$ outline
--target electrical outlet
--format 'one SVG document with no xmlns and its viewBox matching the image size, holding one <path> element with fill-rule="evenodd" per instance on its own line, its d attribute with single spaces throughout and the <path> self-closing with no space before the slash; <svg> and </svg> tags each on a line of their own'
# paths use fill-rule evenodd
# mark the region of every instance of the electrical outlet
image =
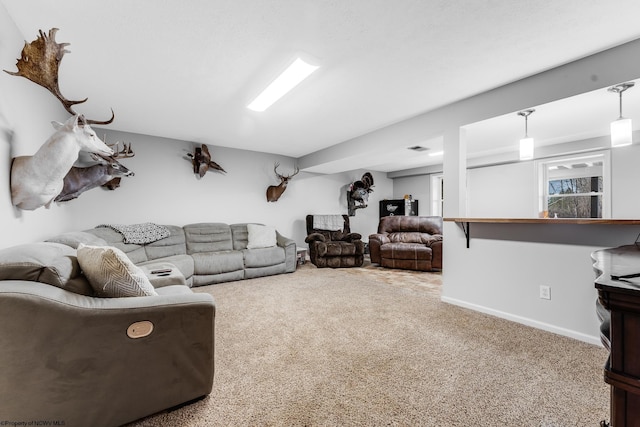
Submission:
<svg viewBox="0 0 640 427">
<path fill-rule="evenodd" d="M 551 298 L 551 290 L 550 286 L 541 285 L 539 291 L 539 296 L 541 299 L 545 299 L 550 300 Z"/>
</svg>

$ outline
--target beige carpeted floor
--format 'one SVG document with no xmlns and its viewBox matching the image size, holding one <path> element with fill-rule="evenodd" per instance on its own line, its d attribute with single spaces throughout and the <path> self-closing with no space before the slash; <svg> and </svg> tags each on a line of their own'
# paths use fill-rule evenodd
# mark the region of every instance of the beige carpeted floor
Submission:
<svg viewBox="0 0 640 427">
<path fill-rule="evenodd" d="M 214 388 L 210 396 L 184 407 L 140 420 L 130 426 L 551 426 L 596 426 L 601 419 L 608 419 L 609 391 L 602 379 L 607 352 L 602 348 L 443 303 L 439 299 L 441 274 L 384 269 L 366 263 L 365 267 L 353 269 L 317 269 L 308 262 L 295 273 L 196 288 L 196 292 L 208 292 L 216 298 L 216 351 Z"/>
</svg>

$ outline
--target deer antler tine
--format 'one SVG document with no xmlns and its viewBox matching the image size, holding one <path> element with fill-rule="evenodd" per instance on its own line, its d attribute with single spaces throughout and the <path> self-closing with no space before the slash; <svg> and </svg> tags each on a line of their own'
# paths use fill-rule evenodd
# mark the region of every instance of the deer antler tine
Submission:
<svg viewBox="0 0 640 427">
<path fill-rule="evenodd" d="M 112 123 L 115 117 L 115 115 L 113 111 L 113 109 L 111 109 L 112 116 L 111 117 L 109 120 L 103 121 L 87 120 L 85 121 L 89 124 L 106 125 Z M 84 102 L 89 98 L 86 98 L 85 100 L 76 103 Z"/>
<path fill-rule="evenodd" d="M 30 43 L 25 42 L 24 46 L 21 53 L 21 57 L 17 61 L 18 72 L 4 71 L 11 75 L 23 77 L 43 87 L 52 93 L 62 104 L 66 111 L 73 115 L 78 115 L 72 108 L 74 105 L 86 102 L 87 98 L 80 100 L 68 100 L 61 94 L 58 83 L 58 75 L 60 63 L 65 53 L 69 52 L 66 48 L 70 43 L 56 43 L 55 38 L 58 28 L 50 28 L 48 35 L 40 29 L 38 38 Z M 98 124 L 105 125 L 110 123 L 114 120 L 115 116 L 112 109 L 112 116 L 110 120 L 104 121 L 86 120 L 85 124 Z"/>
<path fill-rule="evenodd" d="M 115 151 L 112 157 L 117 158 L 123 157 L 125 158 L 134 157 L 135 153 L 131 147 L 131 143 L 122 142 L 123 147 L 120 151 L 119 146 L 121 141 L 117 141 L 115 144 L 107 145 Z"/>
</svg>

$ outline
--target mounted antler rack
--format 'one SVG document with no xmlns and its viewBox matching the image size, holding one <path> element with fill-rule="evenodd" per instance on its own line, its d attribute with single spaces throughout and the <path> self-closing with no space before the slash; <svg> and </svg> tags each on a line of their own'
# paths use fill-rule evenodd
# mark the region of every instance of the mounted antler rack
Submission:
<svg viewBox="0 0 640 427">
<path fill-rule="evenodd" d="M 299 173 L 300 169 L 296 166 L 294 169 L 294 172 L 290 175 L 283 175 L 277 172 L 277 169 L 280 165 L 277 161 L 274 165 L 274 172 L 281 183 L 276 186 L 269 186 L 266 191 L 266 197 L 268 202 L 276 202 L 281 196 L 286 189 L 289 182 L 292 177 Z"/>
<path fill-rule="evenodd" d="M 51 28 L 49 32 L 48 36 L 40 29 L 37 39 L 25 45 L 17 62 L 18 72 L 12 72 L 4 70 L 8 74 L 16 76 L 21 76 L 49 90 L 63 105 L 66 111 L 73 115 L 78 115 L 73 109 L 74 105 L 86 102 L 88 98 L 81 100 L 68 100 L 61 94 L 58 83 L 58 79 L 59 67 L 64 54 L 70 52 L 64 48 L 70 43 L 58 43 L 54 40 L 58 28 Z M 86 119 L 83 123 L 103 125 L 109 124 L 114 121 L 115 116 L 113 110 L 111 110 L 112 115 L 110 119 L 105 121 L 99 121 Z"/>
<path fill-rule="evenodd" d="M 117 158 L 125 158 L 134 157 L 135 153 L 132 148 L 132 143 L 130 142 L 128 143 L 120 141 L 116 141 L 116 143 L 112 144 L 106 144 L 115 151 L 112 157 Z M 123 146 L 122 150 L 119 150 L 120 142 Z"/>
</svg>

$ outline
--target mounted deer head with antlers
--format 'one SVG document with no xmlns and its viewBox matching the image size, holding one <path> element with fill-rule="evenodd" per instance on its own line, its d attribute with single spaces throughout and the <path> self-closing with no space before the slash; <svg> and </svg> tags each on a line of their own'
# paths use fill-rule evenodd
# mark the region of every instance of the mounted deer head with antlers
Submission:
<svg viewBox="0 0 640 427">
<path fill-rule="evenodd" d="M 119 187 L 121 177 L 125 176 L 134 176 L 134 172 L 130 170 L 116 160 L 118 152 L 112 156 L 101 156 L 103 162 L 89 167 L 72 167 L 64 178 L 64 185 L 62 190 L 55 199 L 56 202 L 62 202 L 71 200 L 76 198 L 86 191 L 101 186 L 111 190 Z M 132 157 L 132 155 L 128 155 L 124 157 Z"/>
<path fill-rule="evenodd" d="M 61 94 L 58 84 L 58 75 L 60 63 L 66 51 L 67 43 L 56 43 L 55 36 L 57 29 L 52 27 L 47 36 L 41 29 L 37 39 L 25 45 L 17 62 L 18 72 L 4 71 L 11 75 L 23 77 L 49 90 L 63 105 L 66 111 L 73 115 L 65 124 L 53 122 L 56 131 L 40 148 L 33 156 L 20 156 L 13 159 L 11 167 L 11 187 L 12 203 L 19 208 L 31 210 L 44 206 L 48 207 L 63 188 L 63 179 L 77 160 L 80 152 L 100 153 L 109 156 L 114 155 L 113 150 L 97 137 L 90 124 L 110 124 L 114 118 L 113 109 L 111 119 L 103 121 L 85 119 L 83 115 L 76 114 L 72 107 L 87 100 L 74 101 L 68 100 Z"/>
<path fill-rule="evenodd" d="M 114 154 L 112 149 L 105 144 L 95 133 L 88 124 L 83 123 L 83 116 L 73 116 L 64 124 L 56 122 L 52 123 L 56 130 L 33 156 L 18 156 L 12 160 L 10 180 L 12 203 L 20 209 L 33 210 L 43 206 L 49 207 L 51 203 L 63 188 L 64 177 L 71 169 L 80 151 L 85 151 L 110 156 Z"/>
<path fill-rule="evenodd" d="M 114 155 L 109 157 L 99 156 L 105 160 L 104 167 L 113 167 L 113 162 L 117 163 L 121 167 L 115 167 L 115 174 L 113 178 L 100 186 L 109 190 L 114 190 L 120 186 L 121 178 L 123 176 L 134 176 L 134 172 L 128 173 L 122 173 L 126 168 L 114 159 L 121 158 L 127 158 L 134 157 L 135 153 L 132 148 L 132 143 L 122 142 L 123 146 L 123 150 L 117 150 L 121 141 L 116 141 L 114 145 L 108 144 L 108 146 L 114 149 Z M 112 158 L 115 161 L 111 162 Z"/>
<path fill-rule="evenodd" d="M 57 202 L 65 202 L 76 198 L 86 191 L 99 186 L 109 190 L 114 190 L 120 186 L 121 178 L 135 175 L 133 171 L 129 170 L 116 159 L 134 157 L 135 153 L 132 148 L 132 143 L 118 141 L 113 144 L 106 145 L 113 150 L 114 154 L 110 156 L 92 152 L 80 152 L 76 161 L 64 178 L 63 183 L 63 189 L 54 200 Z M 122 143 L 122 149 L 119 148 Z M 106 142 L 106 134 L 104 139 Z"/>
<path fill-rule="evenodd" d="M 280 178 L 280 184 L 276 186 L 269 186 L 266 191 L 267 202 L 276 202 L 280 197 L 283 193 L 287 187 L 289 180 L 299 172 L 299 168 L 296 166 L 292 175 L 282 175 L 277 172 L 277 168 L 279 165 L 279 163 L 275 163 L 274 168 L 274 172 L 279 180 Z"/>
<path fill-rule="evenodd" d="M 78 114 L 72 108 L 74 105 L 86 102 L 88 98 L 78 101 L 68 100 L 61 94 L 58 83 L 58 77 L 59 67 L 64 54 L 70 52 L 64 48 L 70 43 L 56 43 L 55 38 L 58 28 L 52 28 L 49 32 L 48 37 L 41 29 L 37 39 L 28 44 L 25 42 L 21 56 L 18 60 L 17 64 L 18 72 L 12 72 L 4 70 L 8 74 L 16 76 L 21 76 L 49 90 L 63 105 L 66 111 L 74 116 Z M 112 109 L 112 116 L 109 120 L 103 121 L 98 121 L 85 119 L 85 124 L 93 124 L 106 125 L 113 121 L 115 116 Z"/>
</svg>

